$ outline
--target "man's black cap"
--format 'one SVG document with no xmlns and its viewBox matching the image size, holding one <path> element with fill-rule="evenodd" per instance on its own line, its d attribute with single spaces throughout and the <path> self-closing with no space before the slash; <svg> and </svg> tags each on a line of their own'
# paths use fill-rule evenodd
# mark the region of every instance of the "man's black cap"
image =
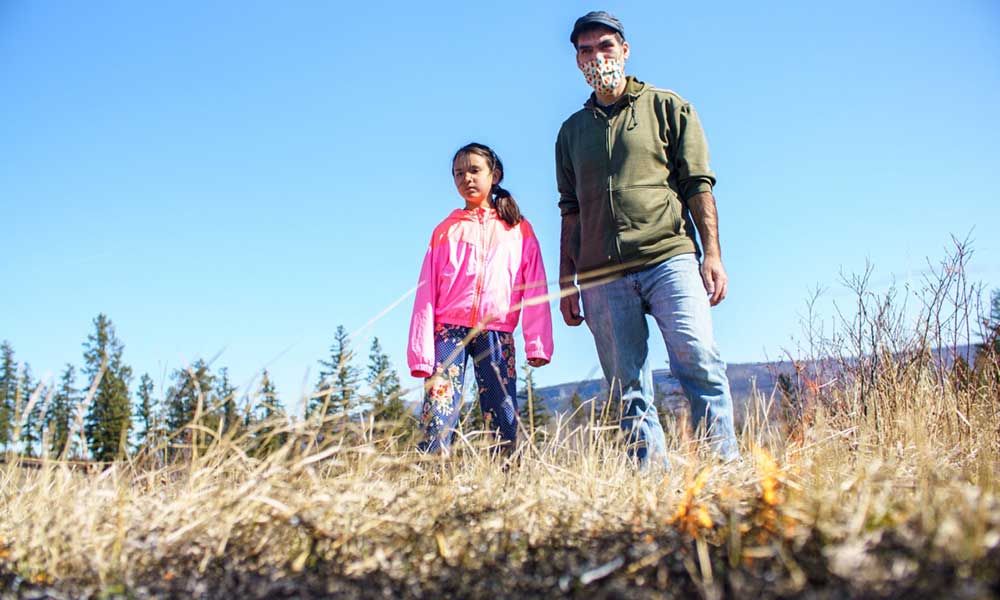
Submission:
<svg viewBox="0 0 1000 600">
<path fill-rule="evenodd" d="M 624 29 L 621 21 L 612 15 L 604 11 L 592 11 L 576 20 L 570 38 L 571 42 L 575 47 L 579 33 L 590 26 L 597 25 L 606 27 L 616 32 L 624 38 Z"/>
</svg>

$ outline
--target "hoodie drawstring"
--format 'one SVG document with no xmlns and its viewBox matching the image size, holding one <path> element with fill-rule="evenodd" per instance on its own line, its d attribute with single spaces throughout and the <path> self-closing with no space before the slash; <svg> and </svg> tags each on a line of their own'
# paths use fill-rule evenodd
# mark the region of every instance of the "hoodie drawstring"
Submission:
<svg viewBox="0 0 1000 600">
<path fill-rule="evenodd" d="M 630 96 L 628 106 L 630 114 L 629 121 L 626 128 L 629 131 L 635 129 L 639 124 L 636 111 L 635 102 L 635 98 Z M 600 119 L 596 105 L 589 107 L 592 115 L 595 120 L 599 120 Z"/>
</svg>

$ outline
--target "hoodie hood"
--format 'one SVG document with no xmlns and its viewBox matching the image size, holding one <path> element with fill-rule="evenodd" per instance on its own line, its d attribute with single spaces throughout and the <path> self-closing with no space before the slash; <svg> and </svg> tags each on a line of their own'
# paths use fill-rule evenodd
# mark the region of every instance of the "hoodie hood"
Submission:
<svg viewBox="0 0 1000 600">
<path fill-rule="evenodd" d="M 698 117 L 692 106 L 675 93 L 648 85 L 628 75 L 624 94 L 616 102 L 614 109 L 606 110 L 597 104 L 595 94 L 563 123 L 556 143 L 557 181 L 560 197 L 559 205 L 563 214 L 579 213 L 580 229 L 579 246 L 575 248 L 577 273 L 582 277 L 611 268 L 622 271 L 659 263 L 679 254 L 697 252 L 695 229 L 685 202 L 695 194 L 711 191 L 715 180 L 709 165 L 708 146 Z"/>
<path fill-rule="evenodd" d="M 648 87 L 647 84 L 639 80 L 635 76 L 629 75 L 626 78 L 626 86 L 624 94 L 615 103 L 616 106 L 626 103 L 632 104 Z M 596 93 L 592 92 L 590 96 L 585 103 L 584 107 L 590 110 L 598 109 L 599 105 L 596 100 Z"/>
</svg>

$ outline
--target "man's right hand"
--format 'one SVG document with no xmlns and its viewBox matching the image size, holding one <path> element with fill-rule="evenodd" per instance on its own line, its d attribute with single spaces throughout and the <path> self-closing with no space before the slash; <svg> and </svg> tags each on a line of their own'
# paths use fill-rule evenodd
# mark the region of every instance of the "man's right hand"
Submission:
<svg viewBox="0 0 1000 600">
<path fill-rule="evenodd" d="M 579 326 L 584 320 L 580 308 L 580 295 L 577 286 L 567 286 L 562 289 L 560 303 L 560 309 L 565 323 L 570 326 Z"/>
</svg>

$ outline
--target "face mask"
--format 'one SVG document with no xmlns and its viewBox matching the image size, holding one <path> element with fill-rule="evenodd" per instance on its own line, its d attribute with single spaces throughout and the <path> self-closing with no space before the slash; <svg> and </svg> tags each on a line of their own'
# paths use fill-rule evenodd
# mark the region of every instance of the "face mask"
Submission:
<svg viewBox="0 0 1000 600">
<path fill-rule="evenodd" d="M 597 57 L 587 62 L 578 65 L 584 75 L 587 82 L 598 94 L 611 95 L 619 86 L 624 77 L 624 61 L 620 59 L 612 59 Z"/>
</svg>

